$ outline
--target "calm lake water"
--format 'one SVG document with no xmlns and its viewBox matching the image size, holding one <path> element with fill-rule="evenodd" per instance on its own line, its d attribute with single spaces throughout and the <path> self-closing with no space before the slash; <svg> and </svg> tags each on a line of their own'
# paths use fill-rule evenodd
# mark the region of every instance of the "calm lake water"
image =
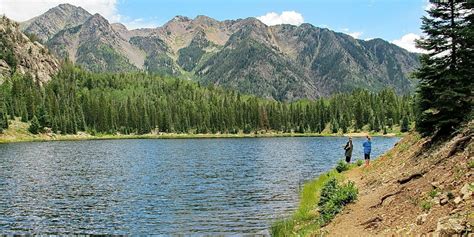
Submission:
<svg viewBox="0 0 474 237">
<path fill-rule="evenodd" d="M 333 167 L 339 159 L 343 159 L 343 148 L 347 138 L 339 137 L 322 137 L 318 138 L 185 139 L 169 140 L 117 140 L 0 144 L 0 234 L 27 233 L 60 234 L 70 233 L 103 234 L 223 234 L 227 235 L 259 232 L 268 228 L 274 220 L 289 216 L 298 204 L 298 190 L 304 182 Z M 373 142 L 373 157 L 379 155 L 392 147 L 398 138 L 377 138 Z M 362 159 L 362 138 L 354 138 L 354 159 Z"/>
</svg>

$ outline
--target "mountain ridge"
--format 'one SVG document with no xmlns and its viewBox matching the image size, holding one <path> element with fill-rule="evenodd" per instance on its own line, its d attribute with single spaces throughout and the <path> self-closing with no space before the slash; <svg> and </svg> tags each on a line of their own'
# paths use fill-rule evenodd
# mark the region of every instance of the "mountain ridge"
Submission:
<svg viewBox="0 0 474 237">
<path fill-rule="evenodd" d="M 311 99 L 360 88 L 376 91 L 392 86 L 399 93 L 412 92 L 416 82 L 409 78 L 409 73 L 419 65 L 418 56 L 381 39 L 376 39 L 367 41 L 356 39 L 348 35 L 317 27 L 307 23 L 298 26 L 288 25 L 268 26 L 254 17 L 242 19 L 219 21 L 204 15 L 197 16 L 193 19 L 185 16 L 176 16 L 160 27 L 129 30 L 123 24 L 117 23 L 110 24 L 106 19 L 97 14 L 91 15 L 84 22 L 82 18 L 74 21 L 58 13 L 67 10 L 71 15 L 87 16 L 82 9 L 68 4 L 59 6 L 22 24 L 25 33 L 41 34 L 35 26 L 41 25 L 51 26 L 45 30 L 53 36 L 40 35 L 47 40 L 47 44 L 58 57 L 65 57 L 91 71 L 108 71 L 119 72 L 139 70 L 197 80 L 205 84 L 218 85 L 243 92 L 280 100 L 295 100 L 305 98 Z M 50 21 L 57 15 L 61 16 L 58 21 Z M 97 24 L 91 24 L 91 19 L 95 19 Z"/>
</svg>

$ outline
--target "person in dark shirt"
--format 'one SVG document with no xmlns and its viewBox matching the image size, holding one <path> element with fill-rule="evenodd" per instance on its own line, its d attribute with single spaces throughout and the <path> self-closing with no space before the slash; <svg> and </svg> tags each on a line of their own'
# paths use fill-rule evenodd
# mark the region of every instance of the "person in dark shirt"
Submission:
<svg viewBox="0 0 474 237">
<path fill-rule="evenodd" d="M 363 144 L 364 152 L 364 157 L 366 166 L 369 166 L 370 161 L 371 145 L 371 139 L 369 135 L 365 136 L 367 137 L 367 142 L 366 140 Z"/>
<path fill-rule="evenodd" d="M 349 139 L 345 146 L 344 146 L 346 161 L 348 163 L 350 163 L 352 155 L 353 147 L 352 139 L 351 137 L 347 138 Z"/>
</svg>

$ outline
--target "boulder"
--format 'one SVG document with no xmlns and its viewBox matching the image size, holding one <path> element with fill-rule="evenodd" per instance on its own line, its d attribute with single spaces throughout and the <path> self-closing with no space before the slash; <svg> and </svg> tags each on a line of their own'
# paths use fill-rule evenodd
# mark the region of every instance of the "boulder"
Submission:
<svg viewBox="0 0 474 237">
<path fill-rule="evenodd" d="M 462 198 L 461 197 L 457 197 L 454 199 L 454 203 L 457 205 L 458 205 L 462 202 Z"/>
<path fill-rule="evenodd" d="M 447 217 L 439 218 L 438 220 L 437 227 L 435 232 L 435 236 L 444 237 L 450 236 L 459 235 L 463 233 L 468 233 L 466 232 L 470 231 L 468 225 L 467 227 L 467 222 L 464 218 L 460 217 L 445 216 Z"/>
<path fill-rule="evenodd" d="M 473 184 L 466 183 L 461 189 L 460 191 L 462 199 L 464 200 L 468 200 L 468 199 L 472 198 L 473 192 L 471 186 L 474 186 L 474 182 Z"/>
</svg>

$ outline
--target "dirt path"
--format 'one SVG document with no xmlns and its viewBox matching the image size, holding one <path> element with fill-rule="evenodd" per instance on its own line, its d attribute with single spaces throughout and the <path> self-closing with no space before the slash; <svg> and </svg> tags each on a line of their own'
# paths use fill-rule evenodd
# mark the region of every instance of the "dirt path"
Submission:
<svg viewBox="0 0 474 237">
<path fill-rule="evenodd" d="M 354 181 L 359 189 L 359 197 L 357 202 L 349 205 L 327 226 L 322 229 L 327 236 L 369 236 L 392 235 L 413 235 L 427 233 L 433 233 L 443 235 L 443 229 L 435 233 L 441 219 L 454 217 L 459 218 L 459 225 L 467 229 L 474 225 L 472 192 L 463 198 L 463 188 L 474 184 L 474 172 L 472 164 L 474 158 L 472 135 L 472 131 L 460 135 L 450 142 L 432 149 L 425 149 L 421 153 L 422 147 L 428 147 L 431 141 L 427 139 L 421 139 L 417 136 L 409 135 L 392 150 L 374 162 L 369 168 L 361 167 L 348 171 L 345 175 L 348 180 Z M 467 138 L 467 143 L 460 145 L 460 141 Z M 462 201 L 455 200 L 460 196 Z"/>
</svg>

